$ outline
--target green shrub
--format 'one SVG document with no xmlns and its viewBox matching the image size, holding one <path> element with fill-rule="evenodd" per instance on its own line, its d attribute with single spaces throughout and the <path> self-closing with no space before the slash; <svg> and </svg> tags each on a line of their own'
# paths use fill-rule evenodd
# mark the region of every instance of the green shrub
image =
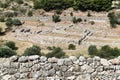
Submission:
<svg viewBox="0 0 120 80">
<path fill-rule="evenodd" d="M 13 17 L 14 15 L 14 13 L 8 12 L 6 12 L 5 15 L 7 17 Z"/>
<path fill-rule="evenodd" d="M 65 56 L 65 52 L 63 52 L 63 51 L 60 47 L 56 47 L 52 50 L 53 51 L 47 54 L 46 53 L 46 57 L 50 58 L 51 57 L 61 58 Z"/>
<path fill-rule="evenodd" d="M 0 22 L 5 22 L 5 21 L 4 17 L 0 17 Z"/>
<path fill-rule="evenodd" d="M 0 26 L 0 35 L 2 32 L 2 28 Z"/>
<path fill-rule="evenodd" d="M 117 23 L 116 19 L 117 19 L 114 12 L 110 12 L 109 14 L 108 12 L 109 21 L 110 19 L 110 24 L 112 28 L 116 28 L 116 21 Z"/>
<path fill-rule="evenodd" d="M 91 17 L 92 16 L 90 12 L 88 12 L 87 15 L 89 17 Z"/>
<path fill-rule="evenodd" d="M 70 16 L 73 16 L 73 12 L 72 13 L 71 11 Z"/>
<path fill-rule="evenodd" d="M 78 17 L 77 22 L 82 22 L 82 20 L 83 19 L 79 18 Z"/>
<path fill-rule="evenodd" d="M 98 50 L 95 45 L 91 45 L 90 47 L 89 45 L 88 51 L 90 55 L 95 56 L 100 56 L 98 57 L 109 59 L 114 58 L 120 55 L 120 49 L 116 48 L 111 48 L 111 47 L 107 45 L 103 46 Z"/>
<path fill-rule="evenodd" d="M 29 11 L 27 15 L 29 16 L 33 16 L 33 12 L 31 11 Z"/>
<path fill-rule="evenodd" d="M 1 3 L 0 5 L 2 8 L 6 8 L 10 5 L 7 3 Z"/>
<path fill-rule="evenodd" d="M 89 45 L 88 51 L 90 55 L 97 55 L 98 51 L 95 45 L 91 45 L 90 47 Z"/>
<path fill-rule="evenodd" d="M 17 54 L 16 53 L 16 52 L 11 49 L 12 48 L 6 47 L 0 47 L 0 57 L 6 57 L 4 58 L 10 57 Z"/>
<path fill-rule="evenodd" d="M 5 43 L 5 47 L 6 46 L 12 49 L 13 50 L 15 50 L 16 49 L 15 42 L 11 41 L 9 41 Z"/>
<path fill-rule="evenodd" d="M 56 14 L 55 13 L 52 17 L 52 20 L 56 23 L 61 21 L 60 16 Z"/>
<path fill-rule="evenodd" d="M 17 19 L 14 19 L 13 21 L 13 25 L 18 26 L 22 25 L 21 21 Z"/>
<path fill-rule="evenodd" d="M 91 25 L 94 25 L 96 23 L 94 21 L 90 21 Z"/>
<path fill-rule="evenodd" d="M 9 17 L 6 21 L 6 25 L 8 28 L 12 26 L 13 26 L 13 20 L 10 18 Z"/>
<path fill-rule="evenodd" d="M 68 49 L 71 50 L 75 50 L 76 48 L 77 47 L 73 44 L 69 44 Z"/>
<path fill-rule="evenodd" d="M 78 22 L 77 21 L 76 17 L 73 17 L 72 21 L 74 24 Z"/>
<path fill-rule="evenodd" d="M 84 11 L 90 10 L 95 11 L 107 11 L 111 9 L 112 1 L 113 0 L 33 0 L 34 2 L 34 8 L 37 9 L 41 9 L 41 8 L 47 11 L 60 9 L 63 10 L 61 9 L 66 9 L 70 7 L 73 7 L 73 9 L 78 10 L 78 9 Z"/>
<path fill-rule="evenodd" d="M 58 9 L 54 12 L 57 14 L 62 14 L 62 10 Z"/>
<path fill-rule="evenodd" d="M 23 4 L 23 0 L 17 0 L 15 1 L 19 4 Z"/>
<path fill-rule="evenodd" d="M 32 45 L 34 46 L 31 47 L 26 49 L 23 54 L 24 56 L 37 55 L 41 55 L 41 50 L 39 46 Z"/>
<path fill-rule="evenodd" d="M 75 24 L 82 21 L 82 19 L 80 18 L 77 19 L 76 17 L 73 17 L 72 22 Z"/>
</svg>

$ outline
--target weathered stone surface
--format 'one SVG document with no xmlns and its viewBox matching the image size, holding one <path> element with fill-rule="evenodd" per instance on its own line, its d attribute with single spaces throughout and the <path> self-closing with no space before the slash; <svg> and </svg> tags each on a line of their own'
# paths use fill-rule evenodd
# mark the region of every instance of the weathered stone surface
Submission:
<svg viewBox="0 0 120 80">
<path fill-rule="evenodd" d="M 109 60 L 109 62 L 110 62 L 114 65 L 119 65 L 120 64 L 120 60 L 116 58 L 116 59 Z"/>
<path fill-rule="evenodd" d="M 57 63 L 59 65 L 63 65 L 64 63 L 64 59 L 59 59 Z"/>
<path fill-rule="evenodd" d="M 28 57 L 24 56 L 23 56 L 19 58 L 18 62 L 23 62 L 23 63 L 28 61 Z"/>
<path fill-rule="evenodd" d="M 72 60 L 72 62 L 73 62 L 77 60 L 77 57 L 73 56 L 71 56 L 68 58 Z"/>
<path fill-rule="evenodd" d="M 66 66 L 62 66 L 60 67 L 61 71 L 63 71 L 64 72 L 68 70 L 68 67 Z"/>
<path fill-rule="evenodd" d="M 47 59 L 45 56 L 41 56 L 40 59 L 41 62 L 45 62 Z"/>
<path fill-rule="evenodd" d="M 59 60 L 57 58 L 53 57 L 51 58 L 50 59 L 49 57 L 48 62 L 53 63 L 55 63 Z"/>
<path fill-rule="evenodd" d="M 11 58 L 10 56 L 10 61 L 13 62 L 18 60 L 18 56 L 12 56 Z"/>
<path fill-rule="evenodd" d="M 39 57 L 40 56 L 26 56 L 28 57 L 23 56 L 17 59 L 13 56 L 5 62 L 1 64 L 0 65 L 0 79 L 3 80 L 30 80 L 28 79 L 37 80 L 41 80 L 41 78 L 45 79 L 45 80 L 49 79 L 52 80 L 56 80 L 56 79 L 53 78 L 58 78 L 57 80 L 61 80 L 59 79 L 68 80 L 66 79 L 73 80 L 119 80 L 120 78 L 120 65 L 119 63 L 120 59 L 118 58 L 112 59 L 108 61 L 108 60 L 101 58 L 100 58 L 96 56 L 93 58 L 85 58 L 82 56 L 80 56 L 78 60 L 75 56 L 68 57 L 70 58 L 59 59 L 52 57 L 54 58 L 47 58 L 43 56 Z"/>
<path fill-rule="evenodd" d="M 111 64 L 105 59 L 101 59 L 100 63 L 104 66 L 109 66 Z"/>
<path fill-rule="evenodd" d="M 71 65 L 73 64 L 71 60 L 72 59 L 67 58 L 65 59 L 64 60 L 64 65 L 68 65 L 66 66 Z"/>
<path fill-rule="evenodd" d="M 31 55 L 33 56 L 29 56 L 28 59 L 31 60 L 35 60 L 41 58 L 37 55 Z"/>
</svg>

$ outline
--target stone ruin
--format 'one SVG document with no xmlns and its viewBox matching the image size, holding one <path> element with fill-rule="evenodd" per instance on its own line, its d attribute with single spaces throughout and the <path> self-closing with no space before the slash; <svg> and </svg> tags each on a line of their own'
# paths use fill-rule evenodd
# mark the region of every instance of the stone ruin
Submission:
<svg viewBox="0 0 120 80">
<path fill-rule="evenodd" d="M 9 59 L 4 62 L 0 63 L 0 80 L 120 80 L 120 57 L 114 58 L 116 59 L 107 60 L 96 56 L 93 58 L 86 58 L 82 56 L 81 56 L 78 58 L 74 56 L 71 56 L 68 58 L 59 59 L 54 57 L 50 58 L 46 58 L 45 56 L 32 55 L 34 56 L 20 56 L 22 57 L 14 56 L 10 57 Z"/>
</svg>

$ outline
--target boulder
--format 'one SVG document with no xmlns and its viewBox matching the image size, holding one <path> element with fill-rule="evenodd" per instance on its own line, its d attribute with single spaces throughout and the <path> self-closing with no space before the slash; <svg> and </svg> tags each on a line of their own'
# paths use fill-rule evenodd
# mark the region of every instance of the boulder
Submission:
<svg viewBox="0 0 120 80">
<path fill-rule="evenodd" d="M 103 66 L 109 66 L 111 64 L 105 59 L 101 59 L 100 62 Z"/>
<path fill-rule="evenodd" d="M 71 56 L 68 58 L 72 60 L 72 62 L 73 62 L 77 60 L 77 57 L 73 56 Z"/>
<path fill-rule="evenodd" d="M 72 59 L 67 58 L 65 59 L 64 60 L 64 64 L 68 66 L 68 65 L 72 65 L 73 64 L 71 60 Z"/>
<path fill-rule="evenodd" d="M 109 62 L 110 62 L 114 65 L 119 65 L 120 63 L 119 59 L 116 58 L 116 59 L 109 60 Z"/>
<path fill-rule="evenodd" d="M 10 61 L 13 62 L 18 60 L 18 56 L 12 56 L 11 58 L 10 56 Z"/>
<path fill-rule="evenodd" d="M 50 58 L 48 58 L 48 62 L 53 63 L 57 63 L 58 59 L 54 57 Z"/>
<path fill-rule="evenodd" d="M 47 60 L 48 59 L 44 56 L 41 56 L 40 59 L 41 62 L 46 62 Z"/>
<path fill-rule="evenodd" d="M 59 65 L 63 65 L 64 61 L 64 59 L 59 59 L 57 63 Z"/>
<path fill-rule="evenodd" d="M 40 58 L 38 55 L 31 55 L 33 56 L 29 56 L 28 59 L 31 61 L 33 61 Z"/>
<path fill-rule="evenodd" d="M 26 56 L 21 56 L 18 60 L 18 62 L 23 62 L 24 63 L 28 61 L 28 57 Z"/>
</svg>

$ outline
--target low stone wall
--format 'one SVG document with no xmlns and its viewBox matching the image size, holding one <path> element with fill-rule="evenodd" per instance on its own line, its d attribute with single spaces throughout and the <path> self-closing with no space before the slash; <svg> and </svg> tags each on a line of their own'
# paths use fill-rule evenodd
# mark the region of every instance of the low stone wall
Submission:
<svg viewBox="0 0 120 80">
<path fill-rule="evenodd" d="M 0 80 L 120 80 L 120 57 L 110 60 L 103 59 L 96 56 L 93 58 L 86 58 L 82 56 L 81 56 L 78 58 L 77 58 L 74 56 L 70 56 L 69 58 L 59 59 L 52 57 L 54 58 L 47 58 L 43 56 L 39 56 L 35 55 L 33 56 L 29 56 L 25 57 L 25 56 L 20 57 L 16 56 L 13 56 L 6 61 L 0 64 Z"/>
</svg>

